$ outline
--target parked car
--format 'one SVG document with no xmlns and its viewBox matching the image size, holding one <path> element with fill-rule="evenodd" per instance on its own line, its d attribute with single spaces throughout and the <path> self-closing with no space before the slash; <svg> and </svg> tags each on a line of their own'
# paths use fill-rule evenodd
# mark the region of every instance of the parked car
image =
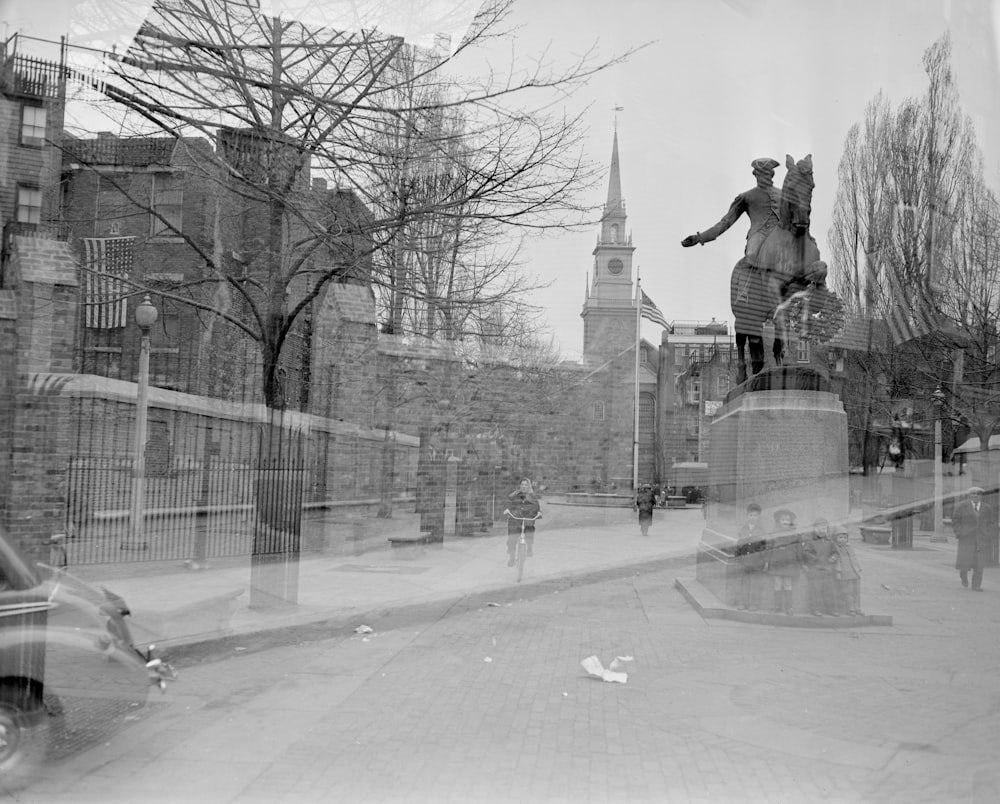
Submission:
<svg viewBox="0 0 1000 804">
<path fill-rule="evenodd" d="M 76 716 L 93 722 L 111 709 L 136 708 L 145 705 L 151 682 L 147 656 L 134 646 L 126 618 L 129 612 L 123 600 L 107 590 L 94 588 L 61 569 L 30 560 L 4 533 L 0 531 L 0 790 L 11 791 L 30 779 L 47 757 L 52 727 Z"/>
</svg>

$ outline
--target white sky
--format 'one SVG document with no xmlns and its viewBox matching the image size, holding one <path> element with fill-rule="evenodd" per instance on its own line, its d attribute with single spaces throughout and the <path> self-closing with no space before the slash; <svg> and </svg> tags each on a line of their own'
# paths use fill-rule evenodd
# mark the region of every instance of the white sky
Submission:
<svg viewBox="0 0 1000 804">
<path fill-rule="evenodd" d="M 732 266 L 743 253 L 747 224 L 743 221 L 708 246 L 682 250 L 679 240 L 718 221 L 735 195 L 753 185 L 749 164 L 753 158 L 813 155 L 815 179 L 812 230 L 824 258 L 841 147 L 850 125 L 859 121 L 869 100 L 881 89 L 893 105 L 925 90 L 920 56 L 945 30 L 952 30 L 954 66 L 966 109 L 976 121 L 992 184 L 1000 187 L 1000 78 L 996 61 L 1000 0 L 615 0 L 521 0 L 514 15 L 522 26 L 513 47 L 523 56 L 549 48 L 549 60 L 564 64 L 596 43 L 603 57 L 649 41 L 653 43 L 627 63 L 599 75 L 569 102 L 571 111 L 588 106 L 586 155 L 606 166 L 611 154 L 613 106 L 623 106 L 618 128 L 623 188 L 643 287 L 670 320 L 731 320 L 728 285 Z M 529 238 L 525 253 L 529 271 L 551 286 L 535 295 L 565 356 L 577 357 L 582 346 L 581 310 L 598 226 L 580 232 Z M 19 28 L 26 34 L 55 38 L 91 4 L 128 6 L 133 13 L 149 5 L 149 0 L 0 0 L 0 19 L 7 24 L 6 36 Z M 365 4 L 353 0 L 269 0 L 272 5 L 356 9 Z M 409 0 L 441 8 L 464 25 L 463 11 L 479 4 L 455 0 Z M 371 0 L 368 11 L 399 7 L 399 0 Z M 661 330 L 644 321 L 644 337 L 658 343 Z M 607 190 L 605 182 L 587 202 L 602 203 Z M 784 167 L 777 170 L 776 185 L 784 177 Z"/>
<path fill-rule="evenodd" d="M 953 59 L 963 99 L 977 126 L 994 186 L 1000 186 L 1000 98 L 998 94 L 995 27 L 966 27 L 966 7 L 975 6 L 1000 17 L 1000 3 L 993 0 L 698 0 L 620 0 L 611 4 L 585 0 L 547 0 L 520 9 L 528 23 L 521 46 L 551 40 L 554 51 L 577 52 L 599 36 L 601 50 L 610 53 L 651 39 L 657 42 L 622 66 L 594 79 L 587 90 L 590 156 L 609 164 L 615 104 L 625 107 L 618 124 L 622 187 L 644 290 L 670 320 L 733 320 L 728 304 L 731 267 L 743 254 L 748 224 L 745 218 L 712 244 L 682 250 L 679 240 L 718 221 L 736 194 L 755 185 L 748 163 L 756 157 L 769 156 L 781 162 L 775 184 L 783 179 L 786 152 L 798 159 L 812 152 L 816 182 L 811 229 L 824 258 L 842 143 L 850 126 L 861 119 L 866 104 L 881 89 L 893 105 L 925 91 L 921 55 L 952 23 Z M 598 227 L 529 246 L 533 272 L 554 284 L 538 295 L 565 356 L 577 356 L 582 348 L 581 310 Z M 644 320 L 642 336 L 657 344 L 662 330 Z M 592 201 L 603 202 L 606 184 Z"/>
</svg>

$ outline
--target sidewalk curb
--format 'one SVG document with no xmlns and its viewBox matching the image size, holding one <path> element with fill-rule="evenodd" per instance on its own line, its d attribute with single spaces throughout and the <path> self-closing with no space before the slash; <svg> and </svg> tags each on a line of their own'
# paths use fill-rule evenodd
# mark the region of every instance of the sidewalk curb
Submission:
<svg viewBox="0 0 1000 804">
<path fill-rule="evenodd" d="M 580 586 L 621 579 L 633 575 L 648 574 L 694 564 L 696 555 L 690 554 L 618 564 L 572 573 L 559 574 L 485 590 L 459 593 L 420 602 L 381 605 L 361 610 L 334 612 L 297 622 L 242 629 L 238 632 L 196 635 L 157 642 L 157 650 L 176 665 L 182 666 L 230 658 L 238 648 L 240 654 L 352 634 L 356 627 L 363 624 L 384 631 L 440 619 L 449 615 L 487 607 L 491 603 L 510 603 Z"/>
</svg>

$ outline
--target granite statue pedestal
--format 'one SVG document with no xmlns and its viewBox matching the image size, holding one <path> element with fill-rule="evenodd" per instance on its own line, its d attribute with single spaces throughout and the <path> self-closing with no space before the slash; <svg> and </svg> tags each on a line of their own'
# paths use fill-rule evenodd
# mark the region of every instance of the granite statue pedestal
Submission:
<svg viewBox="0 0 1000 804">
<path fill-rule="evenodd" d="M 735 545 L 750 502 L 762 507 L 760 523 L 767 534 L 775 529 L 773 513 L 780 508 L 790 508 L 796 515 L 795 532 L 810 534 L 814 520 L 821 517 L 833 523 L 846 521 L 849 511 L 847 420 L 842 403 L 821 375 L 809 368 L 780 367 L 757 374 L 733 392 L 716 415 L 709 429 L 708 459 L 709 471 L 706 519 L 695 567 L 698 581 L 727 605 L 736 605 L 742 571 L 734 559 Z M 794 583 L 793 610 L 798 613 L 809 612 L 806 583 Z M 761 608 L 773 608 L 771 577 L 756 578 L 762 589 Z"/>
</svg>

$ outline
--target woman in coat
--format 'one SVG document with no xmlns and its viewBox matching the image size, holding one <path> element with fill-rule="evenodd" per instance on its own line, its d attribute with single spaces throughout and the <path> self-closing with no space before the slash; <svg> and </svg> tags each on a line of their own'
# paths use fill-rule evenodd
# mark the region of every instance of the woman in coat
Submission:
<svg viewBox="0 0 1000 804">
<path fill-rule="evenodd" d="M 636 498 L 635 505 L 638 511 L 638 518 L 642 536 L 648 536 L 648 530 L 652 521 L 653 512 L 656 502 L 656 498 L 654 493 L 650 484 L 643 484 L 637 493 Z"/>
</svg>

